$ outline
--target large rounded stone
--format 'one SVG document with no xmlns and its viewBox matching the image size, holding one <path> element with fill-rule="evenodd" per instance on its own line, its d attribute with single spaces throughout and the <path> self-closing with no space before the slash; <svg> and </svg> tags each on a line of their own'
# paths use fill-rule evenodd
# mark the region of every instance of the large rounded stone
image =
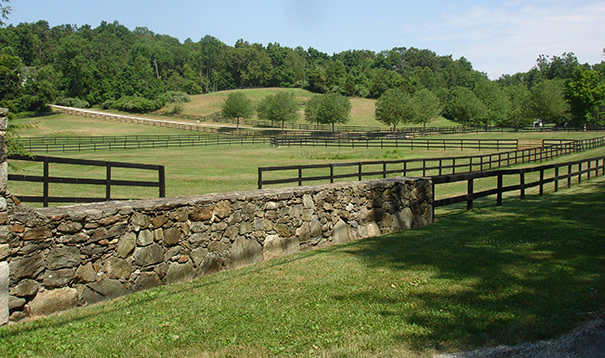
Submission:
<svg viewBox="0 0 605 358">
<path fill-rule="evenodd" d="M 300 246 L 298 238 L 296 237 L 281 238 L 280 236 L 276 235 L 270 235 L 265 238 L 263 249 L 263 255 L 265 260 L 266 260 L 292 254 L 298 252 Z"/>
<path fill-rule="evenodd" d="M 46 264 L 47 268 L 51 270 L 55 270 L 65 268 L 69 268 L 77 266 L 80 264 L 80 251 L 77 247 L 67 246 L 66 247 L 52 248 L 50 252 L 46 259 Z"/>
<path fill-rule="evenodd" d="M 136 235 L 133 233 L 127 233 L 120 238 L 118 242 L 116 250 L 118 257 L 125 258 L 133 251 L 136 246 Z"/>
<path fill-rule="evenodd" d="M 40 254 L 37 254 L 29 256 L 14 260 L 10 262 L 10 269 L 11 277 L 16 280 L 23 278 L 31 278 L 35 277 L 43 270 L 44 266 L 44 257 Z"/>
<path fill-rule="evenodd" d="M 240 237 L 236 239 L 231 248 L 231 257 L 230 268 L 236 268 L 248 265 L 259 262 L 263 261 L 263 251 L 261 245 L 255 240 L 247 239 Z"/>
<path fill-rule="evenodd" d="M 145 290 L 162 285 L 162 282 L 158 275 L 154 272 L 142 272 L 135 282 L 134 291 L 140 291 Z"/>
<path fill-rule="evenodd" d="M 51 270 L 47 270 L 44 275 L 42 285 L 48 288 L 52 288 L 65 286 L 69 284 L 73 280 L 75 276 L 75 268 L 65 268 L 67 269 Z"/>
<path fill-rule="evenodd" d="M 193 264 L 190 260 L 185 263 L 181 264 L 174 262 L 169 265 L 165 280 L 166 284 L 170 284 L 183 281 L 189 280 L 193 278 Z"/>
<path fill-rule="evenodd" d="M 163 248 L 159 245 L 154 243 L 148 246 L 140 248 L 135 249 L 134 255 L 136 264 L 143 267 L 155 264 L 164 260 L 164 252 Z"/>
<path fill-rule="evenodd" d="M 10 294 L 19 297 L 27 297 L 34 296 L 38 291 L 40 286 L 38 282 L 30 279 L 26 279 L 21 281 L 14 287 L 10 289 Z"/>
<path fill-rule="evenodd" d="M 123 280 L 127 280 L 132 272 L 132 267 L 130 263 L 126 260 L 114 257 L 110 257 L 106 262 L 104 266 L 104 271 L 108 274 L 109 278 Z"/>
<path fill-rule="evenodd" d="M 112 299 L 126 295 L 132 293 L 118 280 L 109 279 L 105 280 L 99 281 L 86 285 L 91 289 L 104 297 L 108 299 Z"/>
<path fill-rule="evenodd" d="M 77 306 L 77 297 L 78 299 L 77 289 L 66 287 L 64 288 L 41 292 L 29 303 L 29 316 L 43 316 L 73 308 Z"/>
</svg>

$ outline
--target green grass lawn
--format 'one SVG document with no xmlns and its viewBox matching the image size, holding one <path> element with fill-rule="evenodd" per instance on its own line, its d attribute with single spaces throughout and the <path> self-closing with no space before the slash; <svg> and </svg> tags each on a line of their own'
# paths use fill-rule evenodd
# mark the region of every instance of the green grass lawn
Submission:
<svg viewBox="0 0 605 358">
<path fill-rule="evenodd" d="M 430 357 L 436 352 L 453 352 L 503 344 L 513 344 L 555 337 L 571 330 L 600 311 L 605 301 L 605 180 L 599 179 L 543 197 L 529 196 L 525 201 L 511 200 L 502 207 L 493 207 L 442 216 L 428 227 L 298 254 L 236 270 L 210 275 L 191 282 L 141 292 L 107 303 L 77 309 L 54 316 L 0 328 L 0 357 L 157 357 L 176 356 L 199 357 L 360 357 Z"/>
</svg>

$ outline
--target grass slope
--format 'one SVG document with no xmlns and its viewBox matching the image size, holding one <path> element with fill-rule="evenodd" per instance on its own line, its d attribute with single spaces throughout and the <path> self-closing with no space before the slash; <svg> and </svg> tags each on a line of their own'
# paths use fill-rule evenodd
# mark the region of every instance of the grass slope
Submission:
<svg viewBox="0 0 605 358">
<path fill-rule="evenodd" d="M 543 198 L 531 197 L 524 201 L 513 201 L 500 208 L 489 208 L 440 217 L 437 223 L 424 228 L 304 253 L 198 279 L 194 281 L 134 294 L 112 302 L 78 309 L 55 316 L 0 328 L 0 356 L 83 357 L 151 357 L 174 356 L 203 357 L 268 357 L 277 356 L 344 357 L 429 356 L 438 351 L 460 351 L 488 345 L 511 344 L 554 337 L 572 329 L 601 309 L 605 298 L 605 180 L 599 179 Z"/>
</svg>

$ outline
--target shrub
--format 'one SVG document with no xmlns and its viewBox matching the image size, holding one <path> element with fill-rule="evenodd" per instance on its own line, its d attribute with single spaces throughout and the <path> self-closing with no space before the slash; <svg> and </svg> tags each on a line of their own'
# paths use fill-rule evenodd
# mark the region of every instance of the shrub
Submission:
<svg viewBox="0 0 605 358">
<path fill-rule="evenodd" d="M 106 100 L 100 105 L 102 109 L 108 109 L 113 108 L 115 101 L 116 100 L 111 99 L 107 99 L 109 100 Z"/>
<path fill-rule="evenodd" d="M 125 96 L 114 102 L 113 108 L 123 111 L 137 113 L 144 113 L 153 111 L 158 109 L 162 107 L 162 102 L 148 99 L 143 97 L 133 96 Z"/>
<path fill-rule="evenodd" d="M 166 103 L 183 103 L 190 102 L 191 98 L 190 97 L 187 93 L 179 91 L 169 91 L 162 95 L 162 100 Z"/>
<path fill-rule="evenodd" d="M 55 100 L 55 104 L 64 106 L 80 108 L 89 108 L 90 106 L 89 102 L 78 98 L 62 97 L 60 97 Z"/>
</svg>

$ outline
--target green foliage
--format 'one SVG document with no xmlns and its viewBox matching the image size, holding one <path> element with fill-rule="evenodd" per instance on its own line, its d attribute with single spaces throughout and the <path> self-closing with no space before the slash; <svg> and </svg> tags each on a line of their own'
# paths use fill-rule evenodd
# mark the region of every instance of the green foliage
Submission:
<svg viewBox="0 0 605 358">
<path fill-rule="evenodd" d="M 519 83 L 504 88 L 504 92 L 507 97 L 510 104 L 510 109 L 507 118 L 502 122 L 497 124 L 507 126 L 511 126 L 517 128 L 530 125 L 533 123 L 534 119 L 531 109 L 531 94 L 525 85 Z"/>
<path fill-rule="evenodd" d="M 285 122 L 292 122 L 296 121 L 298 115 L 297 113 L 299 106 L 294 96 L 294 92 L 279 92 L 275 94 L 266 96 L 257 107 L 257 111 L 258 117 L 265 120 L 281 122 L 283 127 Z"/>
<path fill-rule="evenodd" d="M 455 87 L 449 94 L 445 109 L 447 115 L 456 121 L 462 123 L 463 126 L 470 125 L 477 125 L 481 123 L 483 119 L 487 117 L 487 108 L 477 97 L 472 91 L 465 87 Z"/>
<path fill-rule="evenodd" d="M 495 123 L 502 123 L 506 120 L 511 105 L 507 97 L 497 83 L 484 79 L 483 79 L 477 82 L 473 91 L 480 100 L 486 107 L 485 117 L 480 119 L 486 126 Z"/>
<path fill-rule="evenodd" d="M 565 85 L 563 80 L 543 80 L 531 88 L 531 108 L 534 116 L 541 119 L 546 123 L 553 123 L 562 124 L 569 120 L 569 112 L 570 108 L 568 103 L 565 99 Z"/>
<path fill-rule="evenodd" d="M 0 26 L 3 26 L 4 24 L 3 19 L 8 19 L 8 15 L 9 15 L 11 11 L 11 7 L 7 5 L 3 5 L 2 2 L 7 3 L 10 1 L 6 0 L 0 0 Z"/>
<path fill-rule="evenodd" d="M 88 108 L 91 106 L 90 105 L 87 101 L 76 98 L 64 97 L 60 97 L 55 100 L 55 104 L 63 106 L 82 108 Z"/>
<path fill-rule="evenodd" d="M 595 70 L 579 68 L 579 67 L 574 70 L 573 78 L 567 84 L 565 95 L 570 104 L 571 112 L 575 120 L 581 124 L 601 124 L 605 118 L 605 73 L 600 73 Z"/>
<path fill-rule="evenodd" d="M 351 104 L 348 98 L 336 93 L 329 93 L 331 94 L 314 95 L 307 103 L 305 109 L 305 118 L 308 122 L 331 125 L 333 131 L 335 123 L 345 123 L 350 120 Z"/>
<path fill-rule="evenodd" d="M 167 92 L 160 97 L 162 97 L 162 101 L 166 103 L 186 103 L 191 101 L 191 97 L 186 93 L 181 91 L 169 91 Z"/>
<path fill-rule="evenodd" d="M 428 89 L 424 88 L 416 92 L 415 92 L 413 97 L 417 105 L 418 109 L 417 116 L 415 122 L 423 124 L 424 128 L 427 124 L 441 115 L 443 111 L 443 107 L 438 97 L 432 92 Z"/>
<path fill-rule="evenodd" d="M 114 102 L 112 108 L 117 109 L 123 111 L 137 113 L 145 113 L 154 111 L 162 107 L 163 103 L 160 101 L 156 101 L 141 97 L 137 96 L 125 96 Z"/>
<path fill-rule="evenodd" d="M 419 108 L 418 102 L 409 94 L 396 89 L 387 89 L 376 102 L 376 119 L 381 122 L 393 127 L 393 131 L 395 131 L 398 124 L 412 123 L 418 118 Z"/>
<path fill-rule="evenodd" d="M 239 128 L 239 119 L 241 118 L 245 119 L 251 117 L 254 113 L 254 109 L 251 102 L 244 93 L 240 92 L 233 92 L 228 94 L 227 98 L 226 98 L 222 108 L 222 113 L 223 117 L 231 119 L 236 119 Z"/>
</svg>

